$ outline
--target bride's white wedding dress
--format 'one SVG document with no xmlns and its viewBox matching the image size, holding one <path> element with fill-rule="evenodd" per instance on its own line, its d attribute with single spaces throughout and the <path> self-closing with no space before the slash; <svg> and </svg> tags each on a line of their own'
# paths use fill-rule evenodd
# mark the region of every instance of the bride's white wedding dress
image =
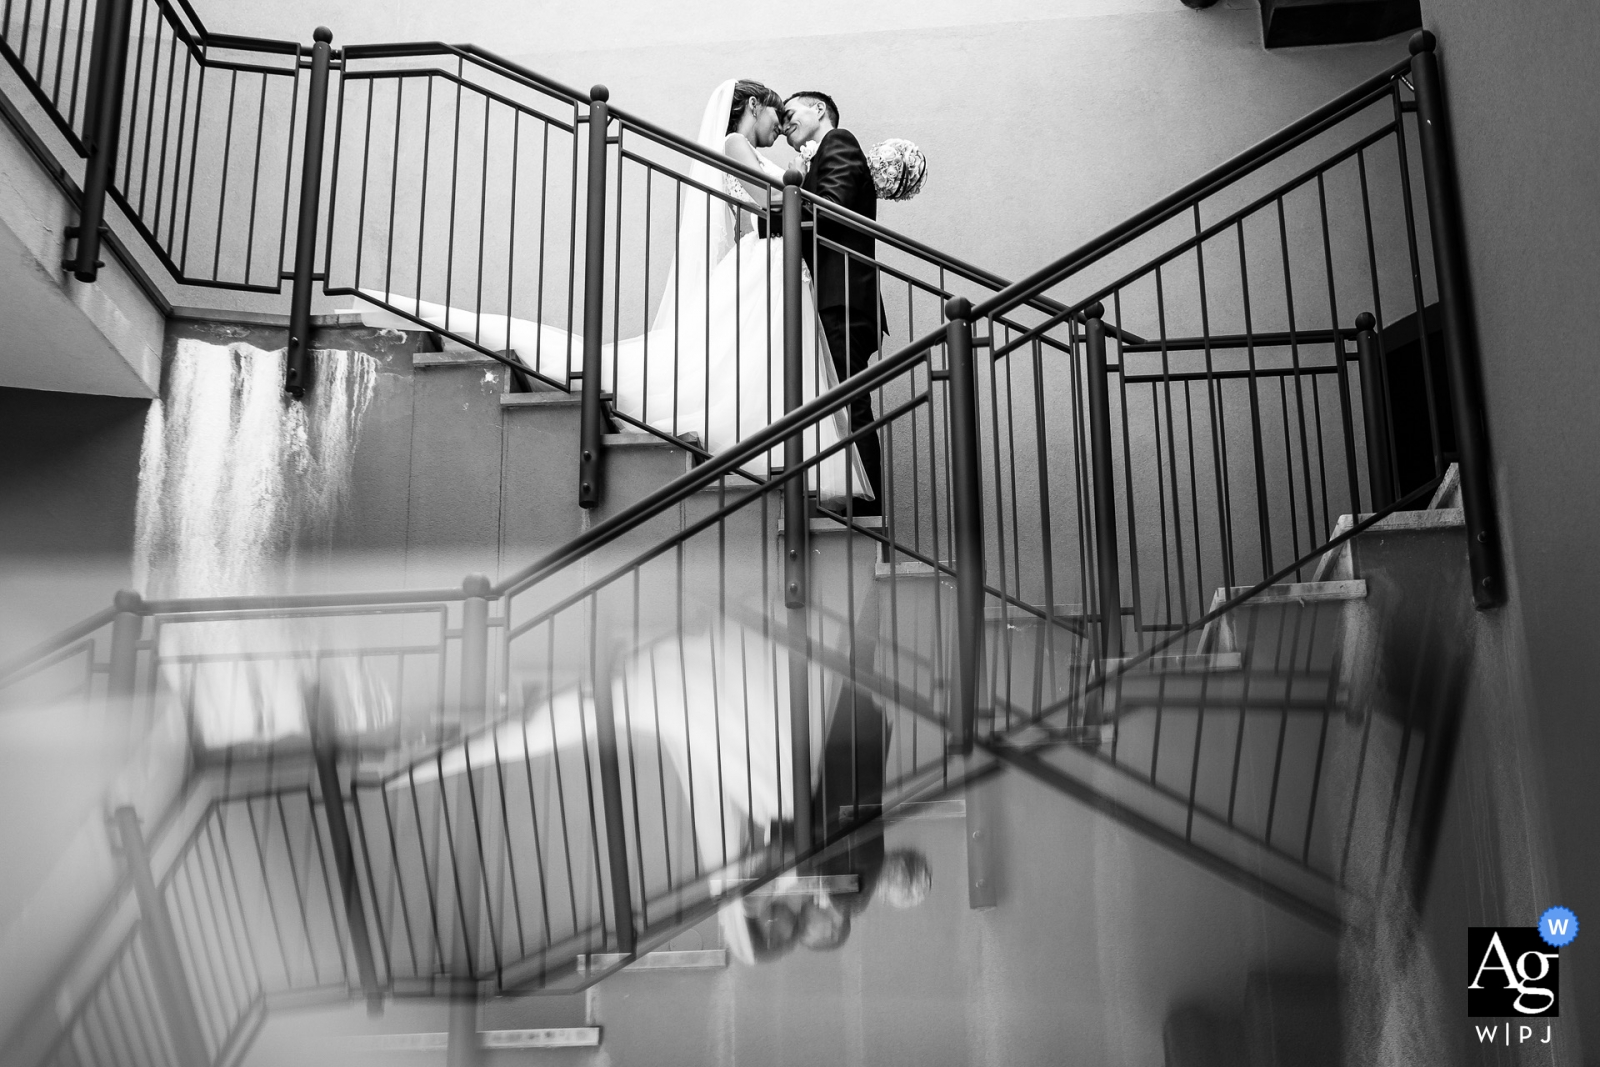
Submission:
<svg viewBox="0 0 1600 1067">
<path fill-rule="evenodd" d="M 648 769 L 662 757 L 672 769 L 688 807 L 701 876 L 740 877 L 746 862 L 761 851 L 770 824 L 794 819 L 787 647 L 780 641 L 733 623 L 717 629 L 673 636 L 641 648 L 617 662 L 609 687 L 623 781 L 638 789 L 635 760 Z M 390 790 L 406 789 L 500 766 L 520 769 L 526 761 L 553 757 L 558 751 L 581 760 L 597 758 L 598 731 L 592 690 L 584 685 L 555 692 L 535 702 L 524 714 L 449 747 L 387 783 Z M 735 899 L 720 909 L 725 944 L 740 962 L 756 962 L 741 902 Z M 599 776 L 568 769 L 569 800 L 582 807 Z M 546 793 L 541 799 L 547 821 L 556 808 Z M 642 845 L 655 857 L 667 840 Z M 813 743 L 812 776 L 820 747 Z M 547 841 L 560 831 L 546 825 Z M 543 774 L 547 790 L 555 779 Z"/>
<path fill-rule="evenodd" d="M 610 342 L 604 347 L 602 381 L 620 415 L 678 437 L 695 434 L 708 452 L 718 455 L 784 414 L 782 239 L 739 233 L 739 220 L 756 217 L 694 187 L 718 189 L 735 199 L 754 204 L 742 181 L 708 164 L 695 161 L 684 186 L 674 264 L 647 334 Z M 448 329 L 493 350 L 513 350 L 532 368 L 541 353 L 559 353 L 564 374 L 566 353 L 582 351 L 582 339 L 556 327 L 503 315 L 477 314 L 409 297 L 362 290 L 376 302 L 405 310 L 428 325 L 365 306 L 360 310 L 365 325 L 393 329 Z M 802 288 L 802 405 L 838 384 L 834 364 L 818 322 L 809 272 Z M 845 448 L 822 460 L 808 475 L 808 486 L 824 500 L 872 496 L 854 448 Z M 723 155 L 734 84 L 730 79 L 714 91 L 703 116 L 698 144 Z M 804 433 L 807 458 L 836 444 L 848 434 L 848 415 L 842 409 Z M 761 478 L 782 461 L 782 445 L 743 464 L 740 469 Z M 762 159 L 771 178 L 781 183 L 782 169 Z"/>
</svg>

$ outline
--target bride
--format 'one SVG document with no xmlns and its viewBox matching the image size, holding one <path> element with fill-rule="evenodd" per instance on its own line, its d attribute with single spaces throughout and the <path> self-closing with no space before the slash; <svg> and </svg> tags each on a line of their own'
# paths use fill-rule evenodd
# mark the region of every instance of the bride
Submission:
<svg viewBox="0 0 1600 1067">
<path fill-rule="evenodd" d="M 769 424 L 784 413 L 782 239 L 764 236 L 753 224 L 772 195 L 769 188 L 697 159 L 689 168 L 683 188 L 674 260 L 648 333 L 607 343 L 603 356 L 602 387 L 612 392 L 617 414 L 677 437 L 696 435 L 710 454 L 721 453 Z M 775 144 L 783 122 L 783 102 L 775 91 L 753 80 L 728 80 L 717 87 L 706 106 L 695 143 L 707 151 L 765 174 L 779 186 L 785 170 L 757 151 Z M 539 351 L 581 351 L 581 339 L 555 327 L 501 315 L 481 315 L 408 297 L 362 290 L 372 301 L 405 310 L 423 323 L 363 307 L 362 320 L 368 326 L 416 330 L 447 328 L 492 349 L 512 349 L 531 367 Z M 802 404 L 839 384 L 824 334 L 819 328 L 809 271 L 802 286 Z M 872 495 L 854 447 L 837 451 L 810 470 L 808 484 L 825 502 Z M 807 458 L 836 444 L 848 434 L 848 414 L 842 409 L 804 432 Z M 741 471 L 762 478 L 781 457 L 781 447 L 748 460 Z"/>
</svg>

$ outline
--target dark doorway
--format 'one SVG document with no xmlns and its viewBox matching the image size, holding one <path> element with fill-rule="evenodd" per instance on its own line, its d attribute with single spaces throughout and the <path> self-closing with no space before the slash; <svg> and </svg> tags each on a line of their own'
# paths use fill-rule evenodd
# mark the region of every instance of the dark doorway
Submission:
<svg viewBox="0 0 1600 1067">
<path fill-rule="evenodd" d="M 1424 485 L 1456 458 L 1456 435 L 1449 398 L 1449 387 L 1438 303 L 1426 306 L 1420 316 L 1414 313 L 1381 329 L 1386 373 L 1385 377 L 1397 478 L 1397 496 L 1403 496 Z M 1442 456 L 1436 469 L 1434 450 L 1435 431 Z M 1419 509 L 1428 506 L 1425 500 L 1412 506 Z"/>
</svg>

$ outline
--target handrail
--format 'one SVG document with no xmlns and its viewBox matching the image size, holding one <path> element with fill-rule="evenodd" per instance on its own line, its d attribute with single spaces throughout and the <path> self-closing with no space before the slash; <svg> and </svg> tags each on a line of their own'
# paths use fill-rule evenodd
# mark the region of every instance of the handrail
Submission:
<svg viewBox="0 0 1600 1067">
<path fill-rule="evenodd" d="M 346 61 L 360 59 L 399 58 L 439 53 L 469 57 L 488 67 L 499 68 L 499 72 L 530 87 L 565 97 L 570 101 L 587 105 L 593 102 L 590 94 L 541 75 L 530 69 L 479 46 L 471 44 L 454 45 L 443 42 L 405 42 L 342 46 L 338 51 Z"/>
<path fill-rule="evenodd" d="M 975 306 L 975 319 L 1001 314 L 1042 293 L 1093 259 L 1104 256 L 1173 217 L 1228 182 L 1284 154 L 1379 97 L 1397 77 L 1410 70 L 1410 59 L 1397 63 L 1316 110 L 1267 137 L 1124 221 Z"/>
<path fill-rule="evenodd" d="M 0 681 L 29 666 L 41 658 L 68 646 L 112 621 L 118 610 L 112 606 L 75 624 L 67 629 L 0 664 Z"/>
<path fill-rule="evenodd" d="M 760 184 L 781 188 L 782 182 L 774 179 L 765 173 L 722 154 L 711 151 L 693 141 L 641 117 L 616 107 L 609 107 L 610 116 L 626 126 L 630 126 L 660 143 L 680 151 L 716 169 L 720 169 Z"/>
<path fill-rule="evenodd" d="M 1003 291 L 1012 284 L 1000 276 L 919 241 L 821 196 L 802 190 L 801 197 L 826 213 L 839 218 L 858 228 L 872 233 L 876 239 L 887 241 L 905 251 L 912 252 L 966 278 Z M 1066 305 L 1040 294 L 1025 301 L 1032 307 L 1059 315 L 1067 311 Z M 1108 336 L 1119 337 L 1129 343 L 1145 343 L 1145 339 L 1131 332 L 1118 329 L 1108 324 L 1106 328 Z"/>
</svg>

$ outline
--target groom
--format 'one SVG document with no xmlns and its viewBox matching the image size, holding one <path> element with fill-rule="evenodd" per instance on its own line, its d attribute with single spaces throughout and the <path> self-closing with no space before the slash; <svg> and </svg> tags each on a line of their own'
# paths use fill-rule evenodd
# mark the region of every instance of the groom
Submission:
<svg viewBox="0 0 1600 1067">
<path fill-rule="evenodd" d="M 874 262 L 875 243 L 871 234 L 826 216 L 816 220 L 814 231 L 806 235 L 803 255 L 815 281 L 816 305 L 840 381 L 864 369 L 886 330 Z M 788 115 L 783 131 L 790 145 L 805 155 L 808 145 L 813 146 L 802 189 L 869 218 L 876 219 L 876 190 L 864 152 L 853 134 L 838 127 L 839 111 L 833 99 L 823 92 L 803 91 L 791 95 L 785 102 Z M 869 433 L 854 441 L 874 499 L 857 499 L 853 510 L 856 516 L 882 515 L 881 449 L 876 433 Z M 849 422 L 852 433 L 874 421 L 870 395 L 862 395 L 849 406 Z"/>
</svg>

